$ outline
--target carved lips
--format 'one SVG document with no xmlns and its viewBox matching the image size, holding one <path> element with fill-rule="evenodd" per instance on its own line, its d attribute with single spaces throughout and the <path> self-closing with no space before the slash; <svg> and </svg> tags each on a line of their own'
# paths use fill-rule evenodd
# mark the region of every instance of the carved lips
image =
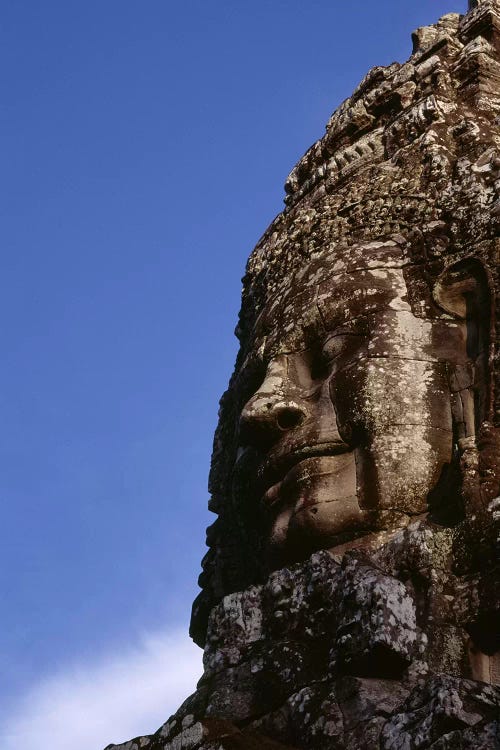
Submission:
<svg viewBox="0 0 500 750">
<path fill-rule="evenodd" d="M 326 468 L 324 458 L 331 459 L 351 451 L 350 447 L 346 443 L 335 441 L 312 446 L 307 446 L 280 457 L 269 460 L 263 466 L 259 472 L 262 486 L 266 489 L 262 496 L 262 503 L 269 508 L 273 506 L 279 501 L 289 496 L 293 488 L 300 484 L 307 484 L 314 477 L 320 475 L 331 474 Z"/>
</svg>

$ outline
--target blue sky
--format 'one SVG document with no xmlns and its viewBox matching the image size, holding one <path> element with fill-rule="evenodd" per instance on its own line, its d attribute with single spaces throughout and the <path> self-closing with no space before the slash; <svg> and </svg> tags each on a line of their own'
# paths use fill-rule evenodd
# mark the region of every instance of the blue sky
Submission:
<svg viewBox="0 0 500 750">
<path fill-rule="evenodd" d="M 0 332 L 1 469 L 0 588 L 4 604 L 0 637 L 0 737 L 3 750 L 67 747 L 70 733 L 72 750 L 85 750 L 155 729 L 190 691 L 201 668 L 199 655 L 185 635 L 208 523 L 206 480 L 218 400 L 229 378 L 236 351 L 234 331 L 245 261 L 254 244 L 282 205 L 284 179 L 299 157 L 323 132 L 328 117 L 373 65 L 405 60 L 411 51 L 410 32 L 448 12 L 465 12 L 465 0 L 380 0 L 375 3 L 342 3 L 331 0 L 183 0 L 85 0 L 4 0 L 0 33 L 4 93 Z"/>
</svg>

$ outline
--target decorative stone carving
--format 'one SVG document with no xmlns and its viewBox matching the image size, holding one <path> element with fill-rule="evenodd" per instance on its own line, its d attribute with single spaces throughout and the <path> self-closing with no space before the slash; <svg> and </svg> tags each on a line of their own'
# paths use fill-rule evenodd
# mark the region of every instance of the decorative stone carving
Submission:
<svg viewBox="0 0 500 750">
<path fill-rule="evenodd" d="M 249 258 L 237 333 L 241 344 L 235 371 L 221 405 L 210 478 L 211 508 L 219 517 L 207 533 L 208 550 L 200 579 L 201 593 L 193 607 L 191 634 L 204 649 L 204 673 L 197 690 L 157 733 L 119 747 L 125 750 L 215 750 L 237 748 L 388 750 L 498 747 L 500 742 L 500 387 L 498 338 L 500 226 L 500 1 L 475 0 L 464 17 L 454 13 L 413 34 L 414 50 L 408 63 L 373 69 L 328 121 L 325 135 L 301 159 L 286 182 L 286 208 L 271 225 Z"/>
</svg>

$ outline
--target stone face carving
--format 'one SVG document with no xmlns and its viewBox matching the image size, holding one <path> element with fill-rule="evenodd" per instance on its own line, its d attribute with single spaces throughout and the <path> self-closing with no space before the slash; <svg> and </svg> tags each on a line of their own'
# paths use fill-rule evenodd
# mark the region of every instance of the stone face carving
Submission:
<svg viewBox="0 0 500 750">
<path fill-rule="evenodd" d="M 413 54 L 406 64 L 373 69 L 331 117 L 324 136 L 299 161 L 286 182 L 286 208 L 271 225 L 249 258 L 237 331 L 241 344 L 235 371 L 221 403 L 210 478 L 211 508 L 219 517 L 208 530 L 200 594 L 193 607 L 191 634 L 204 649 L 204 672 L 196 691 L 157 733 L 120 746 L 123 750 L 340 749 L 344 750 L 491 749 L 500 747 L 500 393 L 498 319 L 500 235 L 500 0 L 471 0 L 467 15 L 450 14 L 413 34 Z"/>
<path fill-rule="evenodd" d="M 478 374 L 481 355 L 488 357 L 489 333 L 481 330 L 481 321 L 488 308 L 479 298 L 488 294 L 467 264 L 450 270 L 435 283 L 434 303 L 422 312 L 421 300 L 411 299 L 405 272 L 411 263 L 397 243 L 389 240 L 318 253 L 313 262 L 306 263 L 284 287 L 268 299 L 252 330 L 250 353 L 243 367 L 263 372 L 263 381 L 241 410 L 236 473 L 243 474 L 255 515 L 261 511 L 265 553 L 271 568 L 304 559 L 316 550 L 334 547 L 361 536 L 381 531 L 389 532 L 407 524 L 411 518 L 426 513 L 432 501 L 434 517 L 461 516 L 456 481 L 454 447 L 458 438 L 473 437 L 487 406 L 484 367 L 458 398 L 454 392 L 454 381 L 465 368 Z M 448 496 L 455 494 L 456 509 L 450 509 Z"/>
</svg>

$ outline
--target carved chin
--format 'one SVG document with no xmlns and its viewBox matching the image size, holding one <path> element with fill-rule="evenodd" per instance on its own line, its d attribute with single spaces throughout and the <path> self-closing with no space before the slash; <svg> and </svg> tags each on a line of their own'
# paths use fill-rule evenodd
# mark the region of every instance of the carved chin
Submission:
<svg viewBox="0 0 500 750">
<path fill-rule="evenodd" d="M 272 518 L 269 540 L 269 553 L 272 561 L 283 562 L 298 560 L 308 555 L 315 550 L 332 546 L 340 541 L 361 535 L 368 529 L 366 514 L 360 508 L 356 491 L 356 470 L 354 454 L 350 452 L 339 455 L 316 457 L 305 460 L 292 469 L 281 484 L 279 496 L 271 512 Z"/>
<path fill-rule="evenodd" d="M 298 509 L 284 509 L 275 519 L 269 539 L 269 556 L 272 563 L 283 564 L 300 560 L 317 550 L 333 547 L 345 541 L 362 536 L 370 530 L 368 515 L 360 509 L 357 496 L 352 497 L 332 498 L 315 501 L 308 499 L 299 505 Z"/>
</svg>

